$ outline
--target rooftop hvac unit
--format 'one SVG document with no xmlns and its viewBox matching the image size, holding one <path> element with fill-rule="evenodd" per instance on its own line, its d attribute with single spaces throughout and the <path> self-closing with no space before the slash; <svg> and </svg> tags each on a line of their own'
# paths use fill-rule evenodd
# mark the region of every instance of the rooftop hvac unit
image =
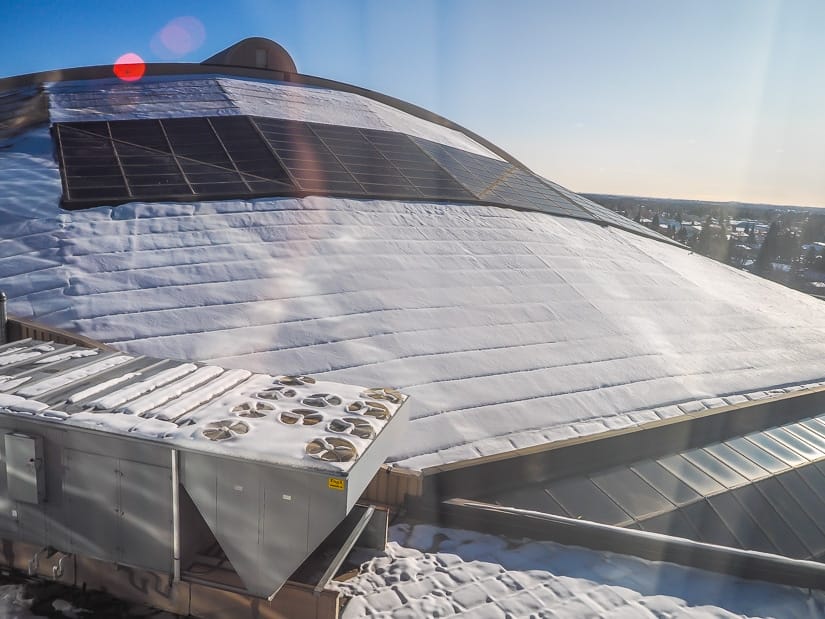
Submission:
<svg viewBox="0 0 825 619">
<path fill-rule="evenodd" d="M 0 346 L 0 432 L 4 433 L 0 490 L 0 536 L 108 561 L 176 574 L 205 542 L 217 541 L 248 593 L 269 598 L 347 516 L 385 458 L 405 423 L 404 396 L 391 389 L 372 389 L 319 381 L 307 376 L 277 376 L 25 340 Z"/>
</svg>

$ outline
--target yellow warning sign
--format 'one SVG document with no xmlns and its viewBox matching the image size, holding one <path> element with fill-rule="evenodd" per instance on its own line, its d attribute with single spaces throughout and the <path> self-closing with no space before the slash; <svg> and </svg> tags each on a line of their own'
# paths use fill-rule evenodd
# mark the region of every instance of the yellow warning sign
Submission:
<svg viewBox="0 0 825 619">
<path fill-rule="evenodd" d="M 334 478 L 328 478 L 328 486 L 330 489 L 341 490 L 341 491 L 345 490 L 346 481 L 344 479 Z"/>
</svg>

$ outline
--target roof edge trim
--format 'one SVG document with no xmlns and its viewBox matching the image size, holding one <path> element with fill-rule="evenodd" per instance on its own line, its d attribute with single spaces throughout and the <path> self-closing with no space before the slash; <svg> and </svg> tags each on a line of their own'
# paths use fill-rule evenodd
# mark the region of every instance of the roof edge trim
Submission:
<svg viewBox="0 0 825 619">
<path fill-rule="evenodd" d="M 507 487 L 513 478 L 528 478 L 540 481 L 554 478 L 552 471 L 559 470 L 566 476 L 589 470 L 596 461 L 600 471 L 623 463 L 630 458 L 637 460 L 667 453 L 676 447 L 681 450 L 801 420 L 819 414 L 825 403 L 825 387 L 816 387 L 759 400 L 730 405 L 587 436 L 567 439 L 452 463 L 423 468 L 423 494 L 444 497 L 470 497 L 492 492 L 498 487 Z M 594 450 L 598 450 L 599 457 L 594 459 Z"/>
<path fill-rule="evenodd" d="M 691 568 L 701 569 L 728 576 L 812 589 L 821 588 L 825 569 L 823 564 L 815 561 L 794 559 L 779 555 L 710 544 L 677 537 L 537 512 L 512 508 L 464 499 L 452 499 L 430 507 L 415 505 L 411 506 L 413 517 L 434 519 L 447 526 L 476 530 L 487 533 L 494 531 L 506 536 L 552 541 L 569 546 L 581 546 L 593 550 L 637 557 L 650 561 L 667 562 Z"/>
</svg>

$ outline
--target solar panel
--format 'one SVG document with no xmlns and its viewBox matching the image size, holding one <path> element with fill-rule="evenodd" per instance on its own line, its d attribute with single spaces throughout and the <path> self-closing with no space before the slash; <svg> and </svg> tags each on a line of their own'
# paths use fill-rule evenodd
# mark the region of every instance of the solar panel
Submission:
<svg viewBox="0 0 825 619">
<path fill-rule="evenodd" d="M 440 166 L 419 149 L 410 137 L 400 133 L 276 119 L 255 118 L 254 121 L 274 152 L 284 164 L 301 191 L 361 196 L 408 199 L 473 200 L 474 196 L 466 190 Z"/>
<path fill-rule="evenodd" d="M 478 198 L 483 198 L 484 192 L 505 178 L 515 168 L 512 164 L 499 160 L 471 154 L 464 151 L 418 137 L 412 139 L 422 150 L 443 167 L 467 189 Z"/>
<path fill-rule="evenodd" d="M 500 204 L 593 220 L 591 215 L 545 184 L 535 175 L 506 162 L 473 154 L 459 149 L 436 143 L 420 138 L 413 138 L 416 144 L 442 166 L 466 188 L 480 200 L 495 204 Z"/>
<path fill-rule="evenodd" d="M 117 160 L 113 142 L 109 137 L 107 123 L 88 123 L 89 127 L 75 127 L 71 125 L 56 125 L 55 129 L 58 142 L 64 188 L 64 203 L 78 201 L 94 200 L 98 202 L 126 199 L 132 196 L 125 179 L 123 171 Z"/>
<path fill-rule="evenodd" d="M 281 119 L 241 116 L 213 116 L 159 119 L 56 123 L 54 128 L 64 179 L 64 207 L 77 208 L 139 200 L 184 200 L 287 195 L 321 195 L 413 200 L 479 202 L 598 221 L 660 238 L 651 231 L 508 162 L 396 132 Z"/>
<path fill-rule="evenodd" d="M 269 146 L 289 173 L 300 191 L 345 195 L 365 195 L 365 190 L 311 129 L 308 123 L 268 118 L 255 118 L 253 122 Z"/>
<path fill-rule="evenodd" d="M 420 149 L 409 136 L 397 133 L 374 130 L 361 130 L 365 137 L 377 150 L 388 161 L 425 197 L 436 197 L 442 200 L 471 200 L 475 197 L 457 182 L 448 172 Z"/>
<path fill-rule="evenodd" d="M 55 129 L 64 183 L 64 205 L 68 207 L 121 203 L 126 201 L 172 199 L 185 200 L 235 196 L 275 195 L 294 191 L 287 174 L 248 119 L 239 117 L 217 117 L 68 123 L 56 123 Z"/>
<path fill-rule="evenodd" d="M 640 234 L 658 240 L 662 240 L 662 235 L 648 228 L 642 224 L 634 221 L 582 196 L 570 191 L 563 187 L 542 177 L 541 181 L 554 189 L 561 195 L 566 197 L 572 202 L 587 212 L 591 214 L 594 219 L 603 223 Z"/>
</svg>

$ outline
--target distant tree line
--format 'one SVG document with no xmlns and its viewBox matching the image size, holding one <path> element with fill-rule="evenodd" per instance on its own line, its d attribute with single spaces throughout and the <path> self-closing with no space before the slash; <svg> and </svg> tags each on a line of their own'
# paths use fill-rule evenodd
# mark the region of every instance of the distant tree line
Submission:
<svg viewBox="0 0 825 619">
<path fill-rule="evenodd" d="M 774 273 L 774 263 L 780 263 L 797 267 L 797 271 L 804 268 L 825 272 L 825 210 L 806 207 L 779 207 L 771 205 L 725 203 L 616 196 L 589 195 L 590 198 L 690 247 L 696 252 L 738 267 L 745 267 L 766 276 Z M 771 223 L 760 245 L 757 229 L 757 222 Z M 738 230 L 732 230 L 731 218 L 739 219 Z M 697 235 L 695 223 L 697 219 L 703 221 Z"/>
<path fill-rule="evenodd" d="M 760 248 L 754 267 L 754 271 L 763 274 L 772 270 L 773 262 L 793 263 L 799 259 L 801 246 L 800 234 L 780 221 L 774 221 L 770 226 Z"/>
</svg>

